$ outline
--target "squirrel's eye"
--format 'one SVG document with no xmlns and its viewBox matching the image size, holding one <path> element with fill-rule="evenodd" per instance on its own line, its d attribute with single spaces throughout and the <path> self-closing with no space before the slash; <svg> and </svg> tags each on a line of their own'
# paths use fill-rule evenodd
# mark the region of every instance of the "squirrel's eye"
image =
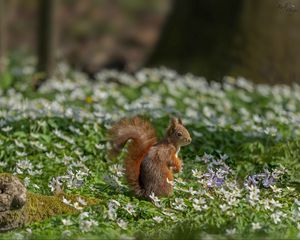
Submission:
<svg viewBox="0 0 300 240">
<path fill-rule="evenodd" d="M 180 137 L 182 136 L 182 133 L 181 132 L 177 132 L 177 136 Z"/>
</svg>

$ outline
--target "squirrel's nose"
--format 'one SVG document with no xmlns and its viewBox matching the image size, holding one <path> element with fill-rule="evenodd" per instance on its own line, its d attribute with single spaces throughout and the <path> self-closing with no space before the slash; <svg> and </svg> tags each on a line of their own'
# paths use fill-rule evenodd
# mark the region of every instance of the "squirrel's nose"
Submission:
<svg viewBox="0 0 300 240">
<path fill-rule="evenodd" d="M 192 139 L 191 138 L 187 138 L 186 142 L 187 141 L 189 143 L 191 143 Z"/>
</svg>

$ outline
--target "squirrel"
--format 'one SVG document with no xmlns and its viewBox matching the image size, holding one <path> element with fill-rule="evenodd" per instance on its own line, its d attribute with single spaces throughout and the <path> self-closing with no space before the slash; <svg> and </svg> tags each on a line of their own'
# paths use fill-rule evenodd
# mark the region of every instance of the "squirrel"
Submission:
<svg viewBox="0 0 300 240">
<path fill-rule="evenodd" d="M 142 197 L 149 197 L 149 195 L 154 193 L 155 196 L 170 196 L 173 192 L 173 173 L 177 173 L 181 171 L 182 166 L 182 162 L 178 155 L 181 146 L 184 146 L 190 144 L 192 140 L 188 131 L 184 126 L 181 119 L 179 118 L 172 117 L 164 138 L 158 143 L 154 128 L 148 121 L 137 116 L 132 118 L 125 118 L 114 124 L 109 130 L 108 135 L 112 145 L 111 153 L 114 155 L 118 155 L 128 141 L 131 140 L 128 144 L 128 152 L 124 162 L 125 164 L 125 173 L 128 184 L 137 196 Z"/>
</svg>

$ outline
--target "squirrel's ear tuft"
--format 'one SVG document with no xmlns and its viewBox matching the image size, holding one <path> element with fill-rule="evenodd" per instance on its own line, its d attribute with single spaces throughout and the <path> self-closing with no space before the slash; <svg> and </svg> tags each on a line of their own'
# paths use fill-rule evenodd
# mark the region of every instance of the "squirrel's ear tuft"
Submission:
<svg viewBox="0 0 300 240">
<path fill-rule="evenodd" d="M 173 127 L 177 125 L 178 123 L 178 119 L 176 117 L 172 117 L 171 119 L 170 126 L 174 126 Z"/>
<path fill-rule="evenodd" d="M 182 125 L 183 125 L 182 120 L 179 116 L 178 118 L 178 123 Z"/>
</svg>

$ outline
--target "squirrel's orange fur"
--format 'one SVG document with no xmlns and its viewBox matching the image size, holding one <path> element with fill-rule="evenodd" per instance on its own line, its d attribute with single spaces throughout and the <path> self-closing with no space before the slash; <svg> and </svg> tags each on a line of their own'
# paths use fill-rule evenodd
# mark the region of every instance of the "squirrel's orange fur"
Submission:
<svg viewBox="0 0 300 240">
<path fill-rule="evenodd" d="M 126 118 L 121 120 L 113 125 L 109 132 L 109 136 L 112 143 L 112 149 L 113 153 L 119 153 L 129 139 L 131 141 L 128 146 L 128 153 L 125 160 L 125 171 L 127 180 L 129 185 L 138 196 L 149 196 L 152 192 L 158 196 L 169 196 L 173 191 L 172 180 L 173 182 L 173 172 L 178 173 L 181 169 L 181 161 L 177 156 L 181 146 L 187 145 L 192 141 L 188 131 L 183 125 L 180 119 L 172 118 L 171 122 L 166 132 L 165 138 L 161 141 L 157 142 L 155 131 L 149 122 L 138 117 L 134 117 L 130 119 Z"/>
</svg>

